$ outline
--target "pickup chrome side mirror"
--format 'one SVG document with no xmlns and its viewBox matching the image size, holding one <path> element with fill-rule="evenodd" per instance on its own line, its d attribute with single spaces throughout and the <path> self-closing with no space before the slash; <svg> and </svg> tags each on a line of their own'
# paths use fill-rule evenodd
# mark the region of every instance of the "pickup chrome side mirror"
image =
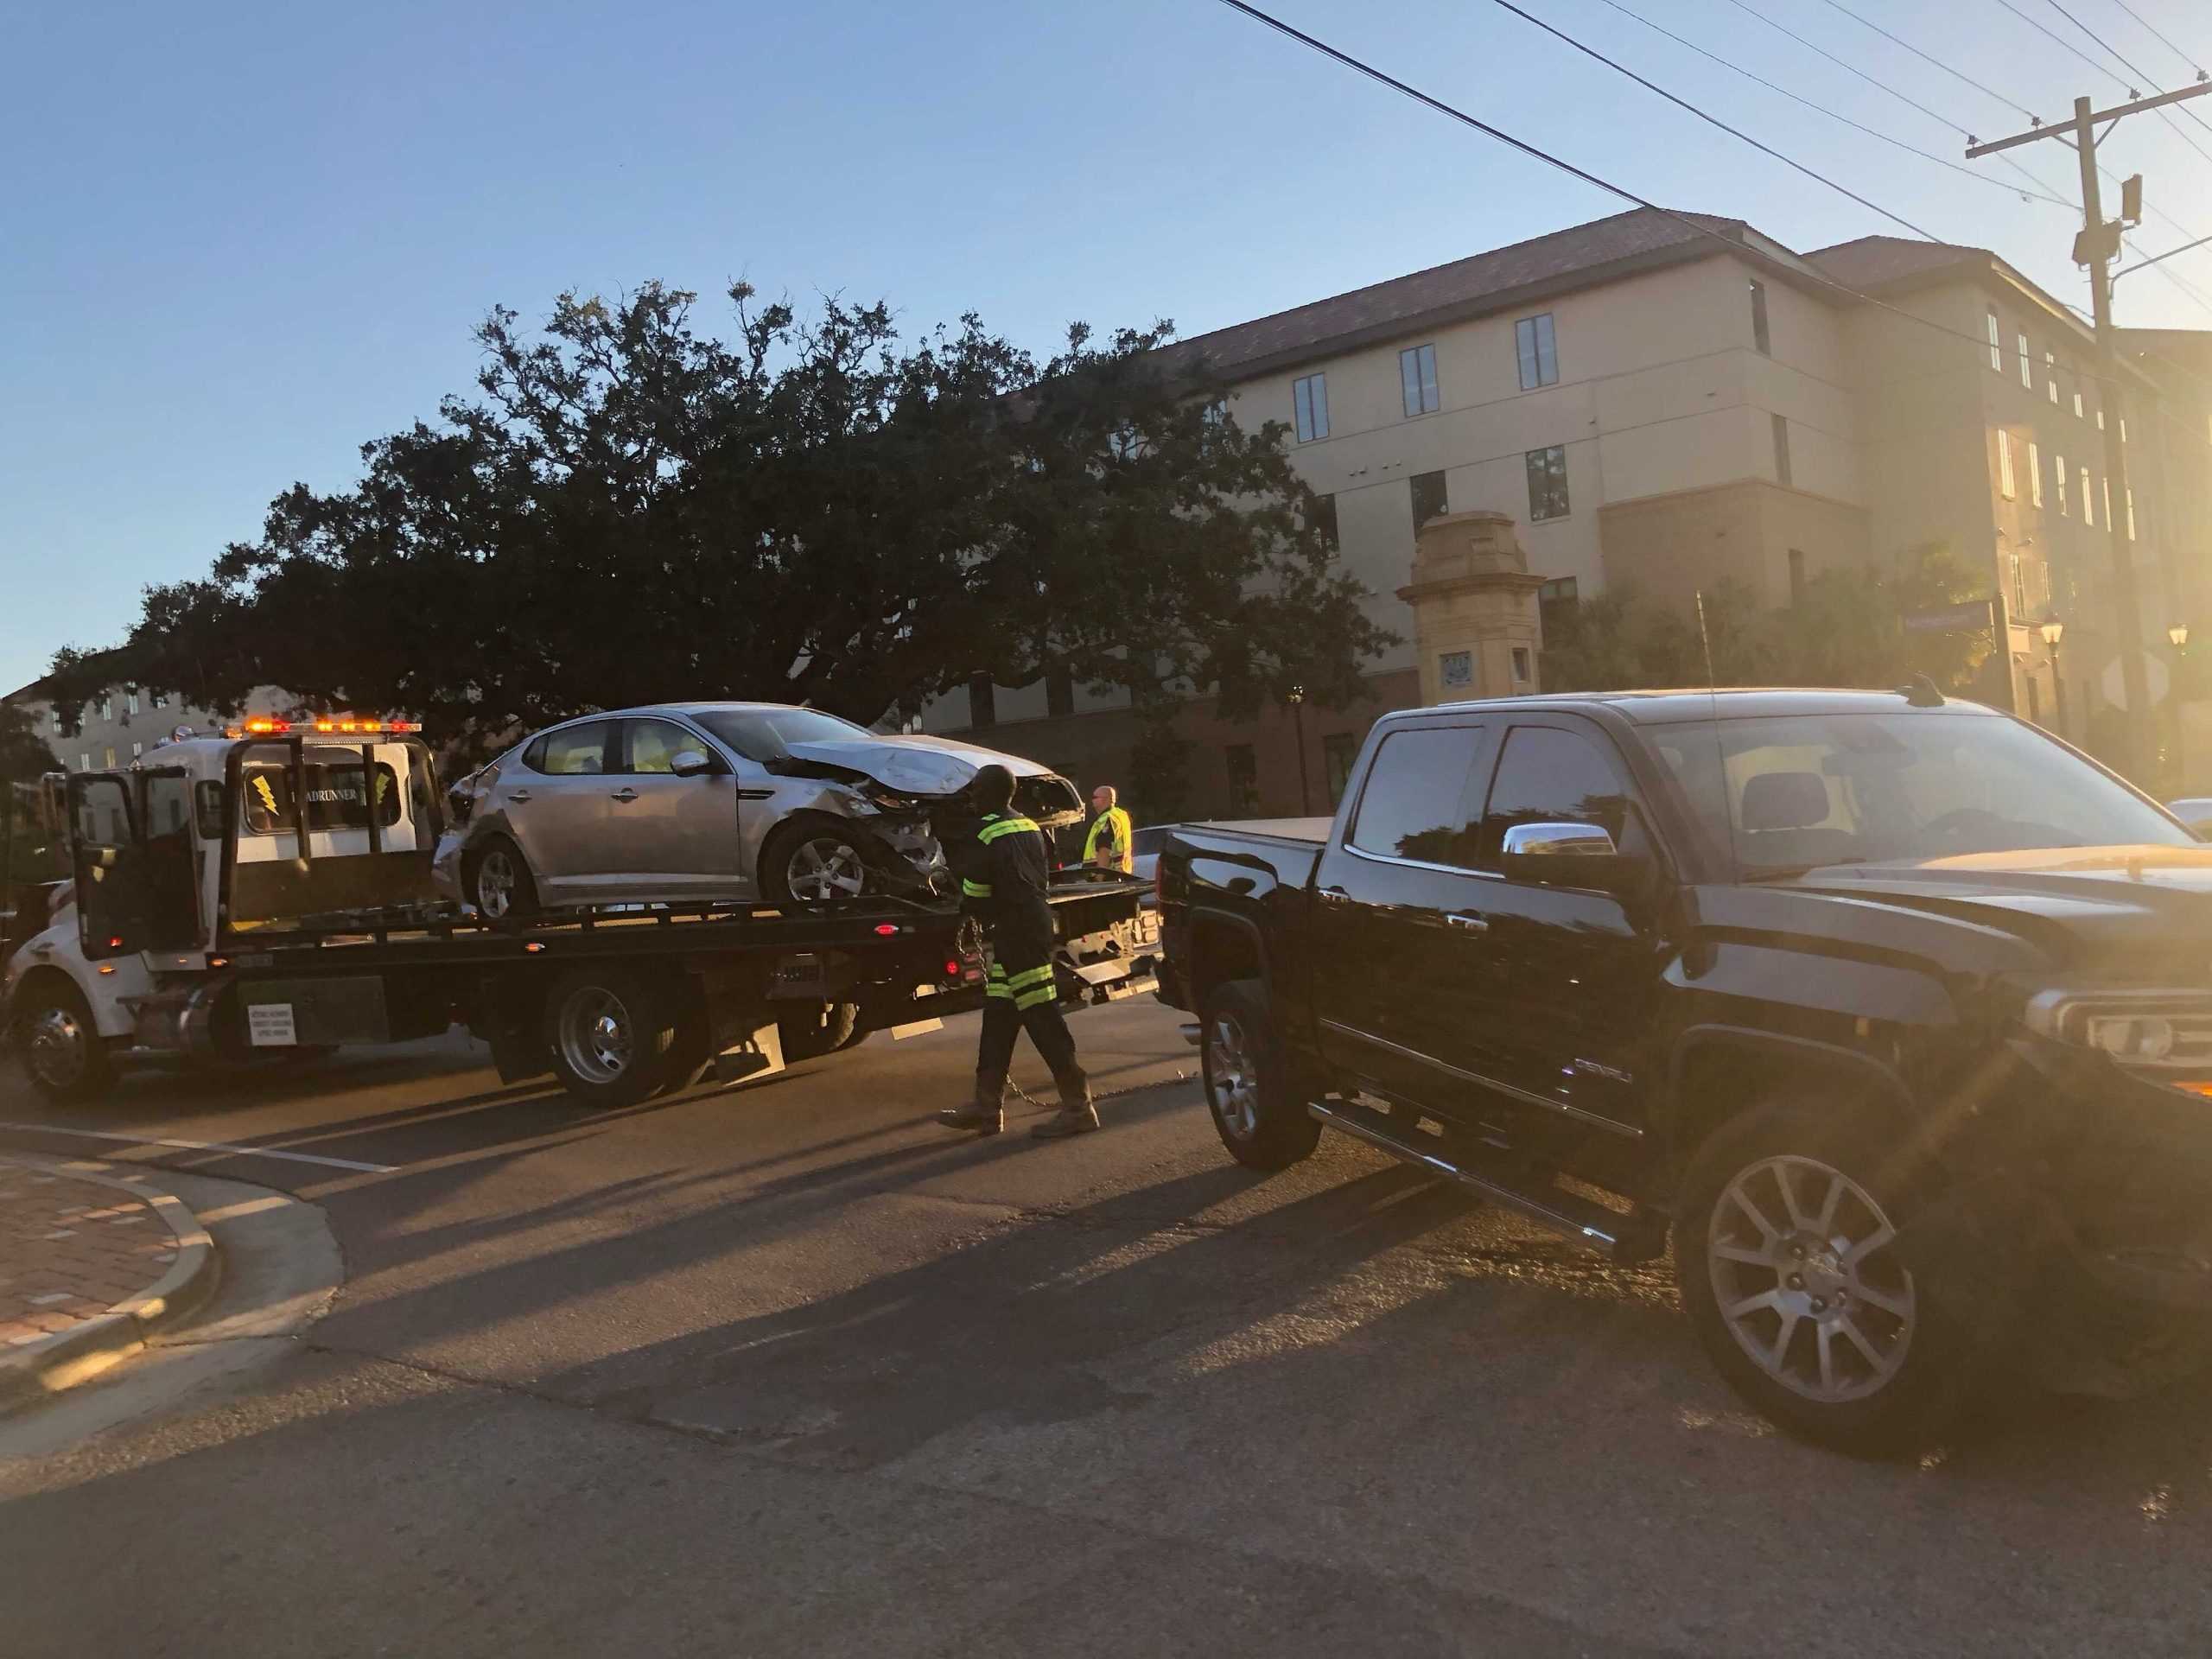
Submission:
<svg viewBox="0 0 2212 1659">
<path fill-rule="evenodd" d="M 696 749 L 684 749 L 672 755 L 670 763 L 671 771 L 676 775 L 687 778 L 709 773 L 713 770 L 713 762 L 708 754 Z"/>
<path fill-rule="evenodd" d="M 1575 823 L 1534 823 L 1512 825 L 1506 830 L 1502 849 L 1503 858 L 1613 857 L 1618 854 L 1611 835 L 1600 826 Z"/>
<path fill-rule="evenodd" d="M 1641 861 L 1623 859 L 1610 834 L 1600 826 L 1577 823 L 1557 822 L 1515 824 L 1506 830 L 1501 849 L 1503 874 L 1515 880 L 1613 892 L 1635 884 Z"/>
</svg>

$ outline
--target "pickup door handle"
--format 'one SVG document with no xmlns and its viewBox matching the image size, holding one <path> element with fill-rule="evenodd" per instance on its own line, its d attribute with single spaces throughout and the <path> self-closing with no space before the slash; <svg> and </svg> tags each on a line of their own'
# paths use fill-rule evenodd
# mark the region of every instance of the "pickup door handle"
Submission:
<svg viewBox="0 0 2212 1659">
<path fill-rule="evenodd" d="M 639 798 L 635 788 L 626 786 L 622 789 L 613 792 L 611 798 L 615 800 L 624 802 L 632 801 Z"/>
<path fill-rule="evenodd" d="M 1332 905 L 1344 905 L 1350 901 L 1350 894 L 1343 887 L 1332 885 L 1320 890 L 1318 895 L 1322 903 Z"/>
<path fill-rule="evenodd" d="M 1486 932 L 1490 927 L 1490 921 L 1484 917 L 1464 913 L 1451 913 L 1446 918 L 1449 925 L 1455 928 L 1475 932 Z"/>
</svg>

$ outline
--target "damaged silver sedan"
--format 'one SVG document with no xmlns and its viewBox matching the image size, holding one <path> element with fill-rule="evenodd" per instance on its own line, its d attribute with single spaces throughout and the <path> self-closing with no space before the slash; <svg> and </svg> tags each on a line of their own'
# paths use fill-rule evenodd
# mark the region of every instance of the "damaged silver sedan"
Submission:
<svg viewBox="0 0 2212 1659">
<path fill-rule="evenodd" d="M 563 906 L 692 901 L 825 901 L 879 893 L 925 895 L 949 885 L 941 842 L 969 829 L 963 792 L 983 765 L 1001 764 L 1016 776 L 1016 807 L 1048 830 L 1081 820 L 1084 803 L 1071 783 L 1034 762 L 957 741 L 926 736 L 880 734 L 817 710 L 760 702 L 675 703 L 595 714 L 541 731 L 456 785 L 450 797 L 455 828 L 439 846 L 434 871 L 441 890 L 498 920 Z"/>
</svg>

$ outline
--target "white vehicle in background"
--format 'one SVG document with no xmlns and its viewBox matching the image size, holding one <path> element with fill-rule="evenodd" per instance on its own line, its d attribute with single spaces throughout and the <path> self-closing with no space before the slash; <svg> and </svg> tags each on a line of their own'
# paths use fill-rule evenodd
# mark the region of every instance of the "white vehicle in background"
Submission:
<svg viewBox="0 0 2212 1659">
<path fill-rule="evenodd" d="M 2167 803 L 2167 810 L 2183 823 L 2201 840 L 2212 840 L 2212 798 L 2186 798 Z"/>
</svg>

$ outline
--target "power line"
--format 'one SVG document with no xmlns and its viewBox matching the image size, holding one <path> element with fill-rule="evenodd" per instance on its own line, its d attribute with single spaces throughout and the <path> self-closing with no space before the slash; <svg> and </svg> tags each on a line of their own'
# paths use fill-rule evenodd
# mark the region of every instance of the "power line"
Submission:
<svg viewBox="0 0 2212 1659">
<path fill-rule="evenodd" d="M 2091 29 L 2057 0 L 2049 0 L 2054 10 L 2131 73 L 2143 79 L 2151 85 L 2154 92 L 2164 91 L 2141 69 Z M 2179 112 L 2209 132 L 2212 129 L 2196 111 L 2183 104 Z M 2165 111 L 2158 111 L 2163 116 Z"/>
<path fill-rule="evenodd" d="M 1885 28 L 1840 3 L 1840 0 L 1824 0 L 1834 9 L 1891 41 L 1910 54 L 1999 102 L 2032 119 L 2037 118 L 2035 111 L 1989 87 L 1948 64 L 1914 46 Z"/>
<path fill-rule="evenodd" d="M 1494 3 L 1713 126 L 1930 242 L 1941 241 L 1930 232 L 1713 115 L 1516 5 L 1510 0 L 1493 0 Z"/>
<path fill-rule="evenodd" d="M 2145 19 L 2124 0 L 2113 0 L 2120 9 L 2190 67 L 2200 79 L 2205 79 L 2205 73 L 2193 55 L 2186 52 Z"/>
<path fill-rule="evenodd" d="M 2139 90 L 2106 64 L 2101 64 L 2044 23 L 2023 11 L 2010 0 L 1994 0 L 1998 5 L 2056 43 L 2101 74 L 2136 96 Z M 2165 111 L 2156 111 L 2165 124 L 2208 162 L 2212 162 L 2212 152 L 2196 143 Z M 2163 91 L 2152 82 L 2152 92 Z"/>
<path fill-rule="evenodd" d="M 2074 202 L 2047 192 L 2024 192 L 1971 168 L 1966 167 L 1865 124 L 1764 78 L 1645 17 L 1617 0 L 1599 0 L 1603 4 L 1701 56 L 1780 95 L 1876 139 L 2009 194 L 2046 202 L 2073 211 Z"/>
<path fill-rule="evenodd" d="M 1853 288 L 1800 258 L 1778 259 L 1606 179 L 1437 98 L 1250 3 L 1249 0 L 1219 0 L 1219 3 L 1350 69 L 1429 109 L 1598 189 L 1660 216 L 1696 236 L 1714 242 L 1733 256 L 1767 264 L 1940 334 L 1963 341 L 1980 351 L 1988 349 L 1986 338 L 1949 327 Z M 2096 384 L 2101 377 L 2069 366 L 2063 372 L 2079 382 Z"/>
</svg>

